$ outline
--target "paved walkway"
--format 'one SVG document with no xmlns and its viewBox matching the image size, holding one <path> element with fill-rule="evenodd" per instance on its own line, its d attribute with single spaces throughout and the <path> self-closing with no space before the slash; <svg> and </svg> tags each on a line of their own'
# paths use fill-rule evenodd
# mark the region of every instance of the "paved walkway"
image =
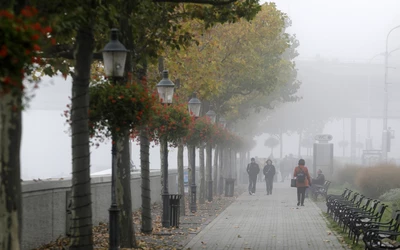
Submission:
<svg viewBox="0 0 400 250">
<path fill-rule="evenodd" d="M 265 183 L 257 183 L 258 192 L 252 196 L 247 193 L 243 194 L 232 204 L 197 235 L 183 248 L 187 250 L 208 249 L 239 249 L 243 250 L 268 249 L 268 250 L 277 249 L 281 250 L 286 249 L 303 249 L 308 250 L 313 249 L 317 250 L 328 249 L 344 249 L 336 237 L 330 232 L 322 215 L 322 211 L 310 200 L 306 199 L 304 207 L 296 207 L 297 197 L 296 189 L 289 187 L 289 182 L 282 183 L 274 183 L 273 195 L 266 195 L 265 187 Z"/>
</svg>

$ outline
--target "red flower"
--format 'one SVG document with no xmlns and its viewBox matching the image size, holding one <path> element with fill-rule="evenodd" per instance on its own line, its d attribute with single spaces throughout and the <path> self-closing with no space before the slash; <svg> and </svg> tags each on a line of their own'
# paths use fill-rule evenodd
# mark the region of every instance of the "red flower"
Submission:
<svg viewBox="0 0 400 250">
<path fill-rule="evenodd" d="M 33 14 L 29 7 L 25 7 L 25 8 L 21 10 L 21 15 L 25 16 L 26 17 L 32 17 L 33 15 Z"/>
<path fill-rule="evenodd" d="M 0 57 L 4 57 L 3 58 L 7 56 L 8 52 L 6 45 L 2 45 L 0 51 Z"/>
<path fill-rule="evenodd" d="M 31 39 L 34 41 L 37 41 L 39 39 L 39 35 L 37 34 L 33 34 L 35 35 L 32 35 Z"/>
<path fill-rule="evenodd" d="M 42 31 L 44 34 L 51 33 L 52 32 L 52 28 L 49 26 L 45 27 L 42 29 Z"/>
<path fill-rule="evenodd" d="M 6 84 L 6 85 L 10 83 L 11 81 L 10 77 L 8 76 L 6 76 L 3 80 L 4 84 Z"/>
<path fill-rule="evenodd" d="M 9 19 L 13 19 L 14 17 L 14 15 L 8 11 L 6 10 L 0 10 L 0 16 L 3 16 Z"/>
<path fill-rule="evenodd" d="M 41 51 L 39 50 L 41 49 L 39 45 L 35 44 L 33 46 L 33 50 L 37 51 Z"/>
</svg>

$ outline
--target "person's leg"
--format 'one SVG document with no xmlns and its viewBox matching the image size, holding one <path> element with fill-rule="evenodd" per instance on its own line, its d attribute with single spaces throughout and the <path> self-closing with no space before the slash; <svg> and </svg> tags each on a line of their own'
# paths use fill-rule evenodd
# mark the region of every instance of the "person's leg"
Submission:
<svg viewBox="0 0 400 250">
<path fill-rule="evenodd" d="M 273 186 L 273 182 L 271 182 L 270 187 L 270 194 L 272 194 Z"/>
<path fill-rule="evenodd" d="M 252 181 L 255 181 L 252 183 L 254 183 L 253 187 L 253 191 L 251 192 L 255 193 L 256 191 L 256 187 L 257 179 L 256 178 Z"/>
<path fill-rule="evenodd" d="M 300 204 L 300 200 L 301 196 L 300 198 L 301 192 L 300 190 L 302 189 L 299 187 L 297 187 L 297 202 L 298 200 L 297 205 L 298 207 Z"/>
<path fill-rule="evenodd" d="M 265 178 L 266 188 L 267 194 L 269 194 L 268 189 L 268 182 L 267 178 Z"/>
<path fill-rule="evenodd" d="M 307 187 L 303 187 L 302 190 L 302 194 L 301 205 L 304 206 L 305 194 Z"/>
<path fill-rule="evenodd" d="M 249 175 L 249 184 L 248 188 L 249 194 L 251 194 L 252 188 L 252 179 Z"/>
</svg>

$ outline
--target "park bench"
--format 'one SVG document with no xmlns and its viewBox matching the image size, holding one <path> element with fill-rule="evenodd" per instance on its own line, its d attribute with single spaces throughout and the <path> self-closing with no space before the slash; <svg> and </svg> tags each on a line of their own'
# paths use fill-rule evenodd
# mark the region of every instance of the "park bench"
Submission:
<svg viewBox="0 0 400 250">
<path fill-rule="evenodd" d="M 370 207 L 370 203 L 374 200 L 373 199 L 362 196 L 362 197 L 359 202 L 358 205 L 352 206 L 348 206 L 344 211 L 344 216 L 342 216 L 343 232 L 347 232 L 347 230 L 357 216 L 368 212 Z"/>
<path fill-rule="evenodd" d="M 351 202 L 344 202 L 340 204 L 339 208 L 336 213 L 336 220 L 341 227 L 345 228 L 344 223 L 349 213 L 352 209 L 359 209 L 365 197 L 365 196 L 358 193 L 355 193 L 353 197 L 355 198 L 350 201 Z"/>
<path fill-rule="evenodd" d="M 341 214 L 344 209 L 346 206 L 350 206 L 354 204 L 359 201 L 360 197 L 360 194 L 356 192 L 354 192 L 350 194 L 352 195 L 347 196 L 346 199 L 337 199 L 334 206 L 333 207 L 333 220 L 339 224 L 340 227 L 341 225 Z"/>
<path fill-rule="evenodd" d="M 357 224 L 357 223 L 359 219 L 364 217 L 365 216 L 375 216 L 379 215 L 379 212 L 376 212 L 376 208 L 377 209 L 380 202 L 379 200 L 375 200 L 367 198 L 368 202 L 369 202 L 368 206 L 364 206 L 362 210 L 357 211 L 353 211 L 346 222 L 346 226 L 349 230 L 348 235 L 350 239 L 352 239 L 354 235 L 354 234 L 359 235 L 359 231 L 357 227 L 361 225 Z M 379 208 L 378 211 L 383 209 Z"/>
<path fill-rule="evenodd" d="M 350 197 L 353 191 L 349 189 L 346 188 L 342 194 L 340 195 L 327 195 L 326 200 L 327 209 L 327 213 L 331 215 L 333 218 L 333 215 L 335 208 L 340 201 L 342 200 L 346 200 L 350 199 Z"/>
<path fill-rule="evenodd" d="M 373 250 L 378 249 L 400 249 L 400 242 L 397 241 L 397 238 L 400 234 L 399 230 L 400 228 L 400 211 L 398 210 L 392 213 L 392 217 L 390 221 L 386 223 L 376 223 L 363 233 L 363 240 L 365 244 L 365 248 Z"/>
<path fill-rule="evenodd" d="M 326 198 L 329 187 L 331 183 L 330 181 L 326 180 L 324 183 L 324 185 L 312 184 L 311 193 L 312 197 L 315 199 L 319 198 L 318 197 L 318 195 L 320 195 Z"/>
<path fill-rule="evenodd" d="M 358 244 L 358 242 L 360 235 L 370 228 L 382 222 L 381 221 L 382 217 L 387 207 L 388 206 L 384 204 L 379 202 L 374 202 L 373 206 L 372 206 L 370 211 L 366 211 L 355 215 L 352 220 L 348 227 L 349 227 L 349 235 L 350 239 L 352 239 L 354 243 Z M 374 212 L 369 212 L 372 211 Z"/>
</svg>

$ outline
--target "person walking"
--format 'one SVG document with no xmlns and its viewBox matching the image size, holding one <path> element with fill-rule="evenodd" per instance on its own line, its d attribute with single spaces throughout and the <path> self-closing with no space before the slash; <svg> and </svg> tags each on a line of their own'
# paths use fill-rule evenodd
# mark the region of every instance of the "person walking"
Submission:
<svg viewBox="0 0 400 250">
<path fill-rule="evenodd" d="M 251 163 L 248 164 L 247 168 L 247 172 L 249 176 L 249 188 L 248 186 L 249 194 L 251 195 L 255 194 L 256 189 L 257 177 L 257 176 L 260 171 L 259 165 L 255 162 L 255 158 L 251 158 Z"/>
<path fill-rule="evenodd" d="M 297 167 L 295 167 L 293 176 L 296 178 L 297 196 L 297 202 L 298 200 L 297 206 L 302 205 L 300 206 L 304 206 L 305 194 L 306 190 L 312 183 L 311 184 L 311 179 L 309 174 L 308 169 L 305 165 L 305 161 L 304 159 L 300 159 Z"/>
<path fill-rule="evenodd" d="M 272 194 L 272 193 L 274 178 L 276 171 L 275 167 L 270 159 L 269 158 L 266 162 L 266 164 L 263 169 L 263 173 L 265 177 L 266 186 L 267 194 L 268 195 Z"/>
</svg>

